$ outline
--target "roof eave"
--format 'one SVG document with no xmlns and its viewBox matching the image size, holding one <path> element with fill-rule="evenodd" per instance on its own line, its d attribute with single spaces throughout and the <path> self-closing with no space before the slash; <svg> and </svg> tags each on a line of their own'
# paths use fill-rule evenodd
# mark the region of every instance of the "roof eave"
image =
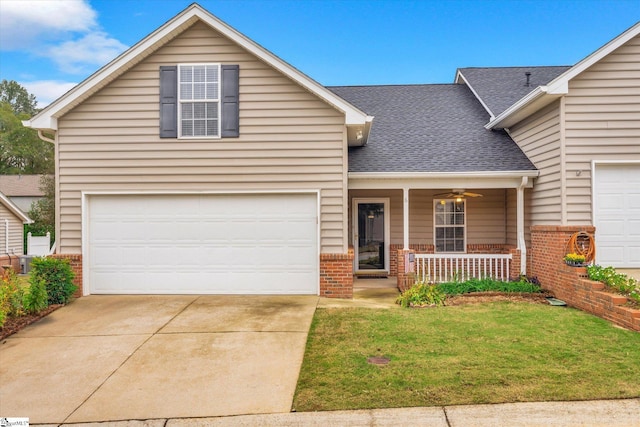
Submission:
<svg viewBox="0 0 640 427">
<path fill-rule="evenodd" d="M 25 126 L 43 130 L 57 131 L 57 119 L 72 108 L 116 78 L 159 47 L 165 41 L 174 37 L 185 28 L 191 25 L 199 19 L 261 59 L 340 111 L 344 113 L 346 125 L 365 125 L 369 116 L 345 100 L 339 97 L 306 75 L 223 22 L 198 5 L 194 3 L 148 36 L 107 64 L 45 108 L 30 120 L 26 122 Z"/>
<path fill-rule="evenodd" d="M 8 209 L 17 217 L 23 221 L 23 224 L 30 224 L 34 221 L 21 211 L 7 196 L 0 192 L 0 202 Z"/>
<path fill-rule="evenodd" d="M 484 127 L 489 130 L 507 128 L 515 124 L 554 101 L 568 92 L 568 87 L 562 88 L 550 93 L 548 86 L 539 86 L 503 112 L 487 123 Z"/>
</svg>

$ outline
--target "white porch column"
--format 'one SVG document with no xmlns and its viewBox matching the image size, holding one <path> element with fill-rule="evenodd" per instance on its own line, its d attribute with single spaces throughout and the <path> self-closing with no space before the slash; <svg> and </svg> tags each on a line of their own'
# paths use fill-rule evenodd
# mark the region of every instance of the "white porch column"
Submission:
<svg viewBox="0 0 640 427">
<path fill-rule="evenodd" d="M 409 188 L 404 186 L 403 191 L 403 235 L 404 239 L 403 242 L 404 250 L 409 250 Z"/>
<path fill-rule="evenodd" d="M 525 238 L 524 223 L 524 189 L 528 182 L 528 177 L 523 177 L 520 185 L 517 189 L 517 246 L 520 251 L 520 274 L 526 274 L 527 267 L 526 263 L 527 253 Z"/>
</svg>

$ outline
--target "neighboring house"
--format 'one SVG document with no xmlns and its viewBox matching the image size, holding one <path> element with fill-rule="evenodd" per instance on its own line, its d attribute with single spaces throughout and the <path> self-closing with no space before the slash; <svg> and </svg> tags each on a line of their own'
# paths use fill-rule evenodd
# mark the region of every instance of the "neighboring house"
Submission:
<svg viewBox="0 0 640 427">
<path fill-rule="evenodd" d="M 83 293 L 283 293 L 351 297 L 354 275 L 402 275 L 412 267 L 410 253 L 430 254 L 431 260 L 476 275 L 488 264 L 488 272 L 514 276 L 531 269 L 531 241 L 535 240 L 536 226 L 592 225 L 590 173 L 602 174 L 600 159 L 629 161 L 627 182 L 637 180 L 640 161 L 638 114 L 639 24 L 613 42 L 587 66 L 482 69 L 460 69 L 455 84 L 439 85 L 324 87 L 194 4 L 24 123 L 33 128 L 54 133 L 58 156 L 56 173 L 58 254 L 74 259 L 83 277 Z M 586 114 L 583 128 L 565 122 L 579 112 Z M 601 88 L 587 89 L 586 78 L 606 83 Z M 620 114 L 602 119 L 604 127 L 597 128 L 599 112 Z M 626 68 L 605 63 L 627 56 Z M 601 155 L 586 147 L 611 144 Z M 584 95 L 601 96 L 610 89 L 613 95 L 600 101 Z M 627 93 L 627 105 L 611 98 Z M 617 118 L 628 121 L 625 127 L 614 129 Z M 577 153 L 583 153 L 577 170 L 572 166 Z M 597 80 L 597 69 L 613 80 Z M 616 78 L 628 88 L 619 90 Z M 625 215 L 637 218 L 631 209 Z"/>
<path fill-rule="evenodd" d="M 40 187 L 40 181 L 43 175 L 0 175 L 0 192 L 4 193 L 16 206 L 27 215 L 31 209 L 32 203 L 38 201 L 44 197 L 44 194 Z"/>
<path fill-rule="evenodd" d="M 12 266 L 15 271 L 19 271 L 19 257 L 24 254 L 23 248 L 24 230 L 24 224 L 28 224 L 32 222 L 30 218 L 20 209 L 6 196 L 0 191 L 0 266 L 3 270 L 7 266 Z"/>
</svg>

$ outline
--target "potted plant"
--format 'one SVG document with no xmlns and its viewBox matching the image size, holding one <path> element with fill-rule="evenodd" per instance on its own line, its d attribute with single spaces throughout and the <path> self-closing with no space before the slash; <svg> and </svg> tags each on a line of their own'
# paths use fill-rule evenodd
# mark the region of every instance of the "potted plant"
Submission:
<svg viewBox="0 0 640 427">
<path fill-rule="evenodd" d="M 567 265 L 580 267 L 585 265 L 585 259 L 586 259 L 584 255 L 575 253 L 570 253 L 565 255 L 564 260 Z"/>
</svg>

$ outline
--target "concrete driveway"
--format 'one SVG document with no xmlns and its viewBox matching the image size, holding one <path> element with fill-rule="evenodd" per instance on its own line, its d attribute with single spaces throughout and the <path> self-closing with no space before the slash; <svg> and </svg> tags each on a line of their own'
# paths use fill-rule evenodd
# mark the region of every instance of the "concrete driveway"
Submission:
<svg viewBox="0 0 640 427">
<path fill-rule="evenodd" d="M 81 298 L 0 343 L 0 412 L 2 416 L 29 417 L 31 423 L 62 423 L 161 418 L 199 417 L 286 412 L 290 411 L 309 328 L 318 300 L 316 296 L 90 296 Z"/>
</svg>

